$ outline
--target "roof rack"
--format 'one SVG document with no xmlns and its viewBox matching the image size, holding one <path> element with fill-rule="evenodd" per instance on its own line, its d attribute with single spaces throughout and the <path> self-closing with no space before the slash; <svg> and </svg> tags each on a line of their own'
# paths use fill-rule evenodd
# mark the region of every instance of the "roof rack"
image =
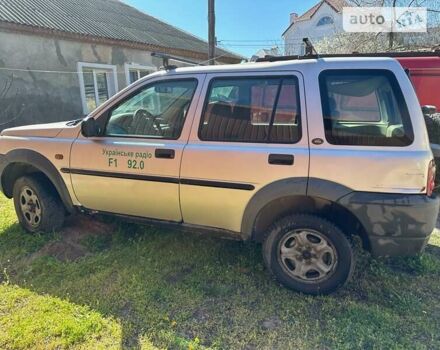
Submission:
<svg viewBox="0 0 440 350">
<path fill-rule="evenodd" d="M 305 56 L 309 56 L 314 55 L 318 56 L 319 55 L 315 48 L 314 47 L 311 41 L 307 38 L 303 38 L 303 40 L 305 47 Z"/>
<path fill-rule="evenodd" d="M 164 53 L 158 52 L 152 52 L 151 55 L 153 57 L 162 58 L 163 62 L 163 67 L 162 65 L 161 69 L 170 70 L 175 69 L 178 67 L 174 65 L 170 65 L 169 62 L 171 60 L 196 66 L 200 65 L 200 63 L 199 63 L 179 57 L 170 55 Z"/>
<path fill-rule="evenodd" d="M 273 62 L 295 60 L 313 59 L 322 58 L 354 57 L 440 57 L 440 49 L 432 51 L 419 51 L 397 52 L 391 52 L 369 53 L 360 53 L 356 52 L 345 54 L 311 54 L 307 55 L 279 56 L 265 56 L 267 57 L 257 59 L 256 62 Z"/>
</svg>

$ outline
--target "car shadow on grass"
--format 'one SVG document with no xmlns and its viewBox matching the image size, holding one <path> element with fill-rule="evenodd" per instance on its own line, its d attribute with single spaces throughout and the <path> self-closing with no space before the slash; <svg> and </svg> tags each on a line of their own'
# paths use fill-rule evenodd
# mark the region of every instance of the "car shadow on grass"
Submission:
<svg viewBox="0 0 440 350">
<path fill-rule="evenodd" d="M 275 283 L 263 268 L 260 245 L 224 240 L 199 235 L 138 225 L 116 220 L 79 217 L 70 222 L 62 233 L 49 235 L 27 235 L 15 224 L 6 227 L 0 235 L 0 267 L 6 271 L 10 282 L 38 293 L 52 295 L 98 311 L 105 316 L 118 319 L 123 330 L 119 346 L 128 349 L 146 347 L 152 344 L 160 348 L 183 349 L 203 347 L 244 349 L 269 348 L 335 348 L 343 344 L 348 347 L 411 347 L 418 345 L 435 348 L 440 342 L 436 329 L 440 326 L 438 305 L 440 265 L 440 251 L 438 237 L 422 257 L 395 259 L 373 259 L 359 250 L 356 273 L 348 285 L 333 295 L 313 298 L 289 291 Z M 78 249 L 77 254 L 66 253 L 72 246 Z"/>
</svg>

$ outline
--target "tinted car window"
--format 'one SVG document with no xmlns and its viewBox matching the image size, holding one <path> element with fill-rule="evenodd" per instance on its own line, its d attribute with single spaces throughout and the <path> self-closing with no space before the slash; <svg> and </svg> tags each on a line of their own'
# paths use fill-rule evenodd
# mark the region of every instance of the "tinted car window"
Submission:
<svg viewBox="0 0 440 350">
<path fill-rule="evenodd" d="M 321 97 L 326 139 L 330 144 L 341 145 L 386 146 L 405 146 L 412 143 L 414 136 L 410 118 L 403 94 L 394 75 L 390 71 L 380 70 L 333 70 L 324 72 L 320 74 Z"/>
<path fill-rule="evenodd" d="M 282 143 L 297 143 L 301 137 L 299 95 L 298 80 L 294 77 L 270 77 L 268 78 L 220 78 L 212 80 L 209 88 L 208 95 L 200 125 L 199 135 L 200 139 L 208 141 L 253 142 Z"/>
</svg>

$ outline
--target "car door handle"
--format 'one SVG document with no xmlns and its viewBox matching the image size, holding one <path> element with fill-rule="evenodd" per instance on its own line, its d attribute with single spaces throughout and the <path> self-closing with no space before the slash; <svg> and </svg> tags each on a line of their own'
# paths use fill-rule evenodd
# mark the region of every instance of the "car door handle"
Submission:
<svg viewBox="0 0 440 350">
<path fill-rule="evenodd" d="M 170 159 L 174 159 L 175 157 L 175 150 L 171 149 L 161 149 L 159 148 L 155 150 L 155 157 L 157 158 Z"/>
<path fill-rule="evenodd" d="M 293 165 L 294 163 L 294 157 L 293 155 L 285 154 L 270 154 L 268 159 L 268 163 L 274 165 Z"/>
</svg>

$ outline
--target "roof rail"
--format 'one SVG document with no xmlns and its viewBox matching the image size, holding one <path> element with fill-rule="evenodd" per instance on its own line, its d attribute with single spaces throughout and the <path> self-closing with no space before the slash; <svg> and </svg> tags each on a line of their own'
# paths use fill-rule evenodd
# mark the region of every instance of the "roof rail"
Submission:
<svg viewBox="0 0 440 350">
<path fill-rule="evenodd" d="M 368 53 L 358 53 L 358 52 L 343 54 L 316 54 L 308 55 L 300 56 L 302 55 L 284 56 L 265 56 L 267 57 L 257 59 L 256 62 L 275 62 L 280 61 L 299 60 L 310 59 L 327 58 L 350 57 L 440 57 L 440 50 L 435 50 L 433 51 L 419 51 L 397 52 L 390 52 Z"/>
</svg>

